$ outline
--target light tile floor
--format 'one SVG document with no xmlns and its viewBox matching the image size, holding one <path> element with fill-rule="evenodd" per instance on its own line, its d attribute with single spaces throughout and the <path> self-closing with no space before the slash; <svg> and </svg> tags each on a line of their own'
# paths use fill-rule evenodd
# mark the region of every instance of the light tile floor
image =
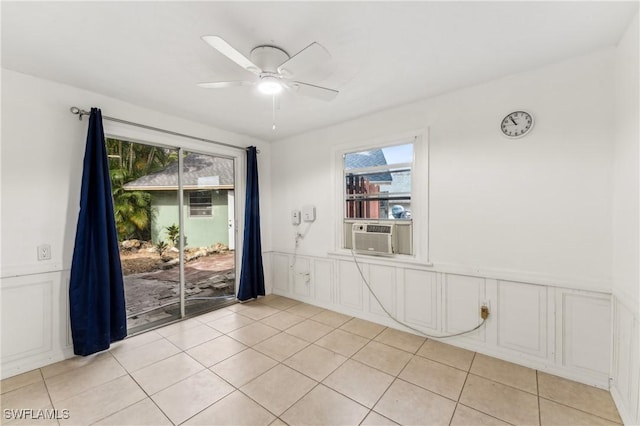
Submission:
<svg viewBox="0 0 640 426">
<path fill-rule="evenodd" d="M 349 425 L 500 425 L 513 424 L 536 425 L 620 425 L 621 420 L 608 392 L 476 353 L 278 296 L 268 296 L 257 301 L 232 306 L 118 342 L 109 351 L 86 358 L 74 358 L 3 380 L 1 384 L 2 424 L 153 425 L 280 425 L 284 424 Z M 60 417 L 68 409 L 69 419 L 16 420 L 7 418 L 6 409 L 34 409 L 56 410 Z"/>
</svg>

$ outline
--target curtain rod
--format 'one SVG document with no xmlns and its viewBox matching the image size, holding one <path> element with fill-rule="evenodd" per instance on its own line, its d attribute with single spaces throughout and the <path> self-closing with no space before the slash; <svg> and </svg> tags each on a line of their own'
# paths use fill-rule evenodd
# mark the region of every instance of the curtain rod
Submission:
<svg viewBox="0 0 640 426">
<path fill-rule="evenodd" d="M 218 141 L 198 137 L 163 129 L 150 126 L 103 115 L 103 119 L 133 126 L 164 133 L 175 136 L 183 137 L 195 140 L 219 145 L 240 150 L 248 150 L 248 147 L 244 148 Z M 75 115 L 78 115 L 80 121 L 82 117 L 86 115 L 90 115 L 90 111 L 84 110 L 74 106 L 70 108 L 70 112 Z M 259 149 L 256 153 L 260 153 Z"/>
</svg>

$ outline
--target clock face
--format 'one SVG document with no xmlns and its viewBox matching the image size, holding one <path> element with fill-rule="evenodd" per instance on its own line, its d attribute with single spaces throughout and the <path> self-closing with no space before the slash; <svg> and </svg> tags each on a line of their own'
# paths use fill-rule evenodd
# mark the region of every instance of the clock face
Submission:
<svg viewBox="0 0 640 426">
<path fill-rule="evenodd" d="M 533 118 L 531 114 L 523 111 L 516 111 L 507 115 L 502 121 L 501 126 L 501 130 L 505 136 L 512 138 L 522 137 L 530 131 L 533 125 Z"/>
</svg>

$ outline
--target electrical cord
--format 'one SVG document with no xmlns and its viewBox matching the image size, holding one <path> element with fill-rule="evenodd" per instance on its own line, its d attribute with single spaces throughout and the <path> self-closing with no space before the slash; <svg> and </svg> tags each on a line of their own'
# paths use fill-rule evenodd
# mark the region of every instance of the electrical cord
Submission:
<svg viewBox="0 0 640 426">
<path fill-rule="evenodd" d="M 294 252 L 293 255 L 292 263 L 290 264 L 290 268 L 294 274 L 298 276 L 305 277 L 306 282 L 309 282 L 310 278 L 309 273 L 303 273 L 296 271 L 295 267 L 297 262 L 297 252 L 299 245 L 300 240 L 304 239 L 305 235 L 309 230 L 310 226 L 308 226 L 305 232 L 302 234 L 296 231 Z"/>
<path fill-rule="evenodd" d="M 354 262 L 363 281 L 371 294 L 381 307 L 386 314 L 395 322 L 414 331 L 423 336 L 430 338 L 447 338 L 454 337 L 470 333 L 477 330 L 485 324 L 486 318 L 483 317 L 481 322 L 473 328 L 468 330 L 453 334 L 441 335 L 430 335 L 397 319 L 386 309 L 384 305 L 379 299 L 371 287 L 364 275 L 355 254 L 355 251 L 351 247 L 351 252 Z"/>
</svg>

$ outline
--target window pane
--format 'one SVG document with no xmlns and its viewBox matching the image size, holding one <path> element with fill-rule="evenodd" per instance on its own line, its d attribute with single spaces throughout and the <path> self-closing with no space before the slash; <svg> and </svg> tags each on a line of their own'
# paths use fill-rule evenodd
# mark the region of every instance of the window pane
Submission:
<svg viewBox="0 0 640 426">
<path fill-rule="evenodd" d="M 346 218 L 374 219 L 411 219 L 411 204 L 410 200 L 376 200 L 372 201 L 350 200 L 346 200 Z"/>
<path fill-rule="evenodd" d="M 189 216 L 212 216 L 212 195 L 211 191 L 195 191 L 190 193 L 189 194 Z"/>
<path fill-rule="evenodd" d="M 376 166 L 387 165 L 386 159 L 382 150 L 383 149 L 377 149 L 373 150 L 346 154 L 344 160 L 345 170 L 357 169 Z"/>
<path fill-rule="evenodd" d="M 391 193 L 411 193 L 411 169 L 403 169 L 399 171 L 392 171 L 381 173 L 370 173 L 354 174 L 348 173 L 345 178 L 346 194 L 368 194 Z"/>
<path fill-rule="evenodd" d="M 394 171 L 390 172 L 391 178 L 391 183 L 387 185 L 388 184 L 382 184 L 379 189 L 384 192 L 399 193 L 411 193 L 412 187 L 412 174 L 411 170 L 404 170 Z"/>
<path fill-rule="evenodd" d="M 411 194 L 412 186 L 411 182 L 413 158 L 413 144 L 406 144 L 352 153 L 344 155 L 345 181 L 345 218 L 382 219 L 407 219 L 411 217 Z"/>
<path fill-rule="evenodd" d="M 190 216 L 210 216 L 212 215 L 212 211 L 211 207 L 191 206 L 190 211 Z"/>
<path fill-rule="evenodd" d="M 404 145 L 400 145 L 389 147 L 383 148 L 382 150 L 388 164 L 413 163 L 413 144 L 406 144 Z"/>
<path fill-rule="evenodd" d="M 398 172 L 387 172 L 383 180 L 373 180 L 381 178 L 378 173 L 357 175 L 349 174 L 345 175 L 346 218 L 387 219 L 405 219 L 411 217 L 411 170 L 404 169 Z"/>
<path fill-rule="evenodd" d="M 345 170 L 360 169 L 364 168 L 406 163 L 413 163 L 413 144 L 405 144 L 377 149 L 345 154 L 344 161 Z"/>
</svg>

